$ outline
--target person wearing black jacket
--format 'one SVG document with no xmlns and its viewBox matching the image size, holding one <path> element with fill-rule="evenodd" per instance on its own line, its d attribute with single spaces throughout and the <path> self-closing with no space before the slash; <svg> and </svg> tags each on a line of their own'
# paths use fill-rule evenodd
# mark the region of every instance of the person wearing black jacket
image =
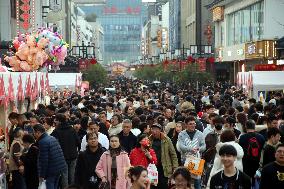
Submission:
<svg viewBox="0 0 284 189">
<path fill-rule="evenodd" d="M 78 160 L 76 165 L 75 174 L 75 183 L 85 189 L 95 189 L 99 188 L 100 178 L 96 175 L 95 171 L 97 164 L 99 161 L 101 156 L 106 149 L 101 146 L 98 142 L 98 135 L 95 133 L 88 133 L 86 136 L 87 142 L 87 146 L 85 151 L 80 153 L 78 157 Z"/>
<path fill-rule="evenodd" d="M 237 155 L 237 151 L 234 146 L 230 145 L 224 145 L 219 149 L 219 154 L 221 158 L 221 163 L 223 164 L 224 168 L 224 169 L 215 174 L 211 179 L 210 184 L 210 189 L 217 189 L 215 188 L 222 189 L 232 188 L 236 189 L 238 188 L 247 189 L 251 189 L 251 184 L 250 177 L 236 168 L 234 165 Z"/>
<path fill-rule="evenodd" d="M 132 123 L 129 119 L 125 119 L 122 123 L 122 126 L 123 130 L 118 134 L 120 141 L 121 145 L 128 154 L 130 154 L 131 150 L 135 148 L 137 140 L 137 138 L 131 131 L 132 127 Z"/>
<path fill-rule="evenodd" d="M 67 164 L 67 168 L 65 172 L 63 173 L 62 178 L 62 187 L 64 188 L 68 186 L 68 184 L 72 184 L 74 181 L 74 177 L 76 162 L 78 154 L 78 150 L 80 147 L 80 140 L 74 128 L 66 122 L 66 118 L 64 114 L 59 113 L 57 114 L 56 114 L 54 122 L 55 122 L 56 128 L 52 133 L 51 136 L 55 137 L 58 141 L 61 147 Z"/>
<path fill-rule="evenodd" d="M 25 134 L 23 137 L 22 142 L 23 140 L 23 147 L 24 145 L 26 151 L 24 152 L 20 158 L 24 165 L 19 168 L 21 173 L 24 169 L 24 176 L 27 188 L 30 189 L 38 189 L 39 184 L 39 180 L 37 168 L 37 161 L 39 150 L 38 145 L 39 144 L 35 143 L 35 140 L 31 134 Z"/>
</svg>

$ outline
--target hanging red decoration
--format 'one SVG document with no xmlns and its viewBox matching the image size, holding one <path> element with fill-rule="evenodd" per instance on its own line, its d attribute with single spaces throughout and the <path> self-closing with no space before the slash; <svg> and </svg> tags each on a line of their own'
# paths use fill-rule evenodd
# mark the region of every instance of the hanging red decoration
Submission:
<svg viewBox="0 0 284 189">
<path fill-rule="evenodd" d="M 97 60 L 94 58 L 89 61 L 90 63 L 90 64 L 94 65 L 97 64 Z"/>
<path fill-rule="evenodd" d="M 24 22 L 21 24 L 23 29 L 28 30 L 30 26 L 29 22 Z"/>
<path fill-rule="evenodd" d="M 195 61 L 195 60 L 192 56 L 188 56 L 187 61 L 189 63 L 194 63 Z"/>
<path fill-rule="evenodd" d="M 166 59 L 166 60 L 163 61 L 163 67 L 164 71 L 166 71 L 170 62 Z"/>
<path fill-rule="evenodd" d="M 213 57 L 209 57 L 208 59 L 207 57 L 207 62 L 211 63 L 212 65 L 215 61 L 215 58 Z"/>
<path fill-rule="evenodd" d="M 30 18 L 30 14 L 28 13 L 23 13 L 21 16 L 22 19 L 24 20 L 28 20 Z"/>
<path fill-rule="evenodd" d="M 28 12 L 30 9 L 30 5 L 25 3 L 26 4 L 24 4 L 19 8 L 24 12 Z"/>
<path fill-rule="evenodd" d="M 34 28 L 35 15 L 34 17 L 35 9 L 35 0 L 17 0 L 16 5 L 16 11 L 17 29 L 17 33 L 20 33 L 20 30 L 19 26 L 21 26 L 24 30 L 28 30 L 31 26 L 32 24 Z M 21 18 L 21 22 L 20 24 L 20 20 Z"/>
</svg>

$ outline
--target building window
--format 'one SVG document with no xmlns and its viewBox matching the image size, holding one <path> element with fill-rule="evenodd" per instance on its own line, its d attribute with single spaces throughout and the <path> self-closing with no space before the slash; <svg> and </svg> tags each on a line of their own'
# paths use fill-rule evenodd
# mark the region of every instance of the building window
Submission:
<svg viewBox="0 0 284 189">
<path fill-rule="evenodd" d="M 253 41 L 258 40 L 263 38 L 263 1 L 260 2 L 252 5 L 228 15 L 227 16 L 227 45 L 232 46 L 230 45 L 235 45 L 243 43 L 250 41 Z"/>
</svg>

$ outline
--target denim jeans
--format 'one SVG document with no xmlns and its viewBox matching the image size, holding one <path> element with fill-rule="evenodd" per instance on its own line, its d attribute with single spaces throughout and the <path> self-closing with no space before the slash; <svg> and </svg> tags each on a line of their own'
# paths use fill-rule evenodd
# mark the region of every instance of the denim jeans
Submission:
<svg viewBox="0 0 284 189">
<path fill-rule="evenodd" d="M 11 172 L 12 174 L 12 189 L 26 189 L 26 186 L 25 181 L 23 175 L 17 170 L 15 170 Z"/>
<path fill-rule="evenodd" d="M 56 175 L 58 176 L 48 177 L 46 179 L 46 189 L 58 189 L 58 187 L 60 175 Z"/>
<path fill-rule="evenodd" d="M 67 168 L 68 169 L 65 169 L 62 173 L 62 178 L 61 185 L 62 183 L 62 188 L 66 188 L 68 185 L 73 184 L 74 184 L 74 178 L 76 165 L 77 159 L 73 159 L 75 160 L 66 160 Z"/>
<path fill-rule="evenodd" d="M 200 178 L 198 179 L 193 179 L 194 181 L 194 189 L 201 189 L 201 179 Z"/>
</svg>

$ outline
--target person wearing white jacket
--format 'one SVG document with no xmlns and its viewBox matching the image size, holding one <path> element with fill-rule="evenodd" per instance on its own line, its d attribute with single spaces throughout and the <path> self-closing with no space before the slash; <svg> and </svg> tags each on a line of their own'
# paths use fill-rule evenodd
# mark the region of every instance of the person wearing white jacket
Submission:
<svg viewBox="0 0 284 189">
<path fill-rule="evenodd" d="M 244 155 L 243 149 L 242 148 L 235 140 L 235 135 L 233 131 L 229 130 L 224 130 L 221 135 L 220 138 L 221 142 L 217 143 L 216 148 L 216 153 L 213 166 L 207 183 L 207 187 L 205 188 L 210 188 L 210 181 L 213 175 L 214 175 L 223 169 L 223 166 L 221 162 L 221 158 L 219 155 L 219 151 L 222 146 L 226 144 L 232 145 L 237 151 L 237 157 L 235 162 L 235 166 L 238 170 L 243 171 L 243 168 L 242 159 Z"/>
<path fill-rule="evenodd" d="M 186 129 L 180 132 L 178 136 L 177 148 L 181 153 L 181 159 L 182 163 L 184 163 L 187 155 L 192 155 L 196 156 L 204 151 L 206 147 L 204 139 L 202 132 L 201 132 L 196 129 L 195 130 L 196 125 L 196 121 L 194 117 L 190 116 L 185 119 Z M 194 178 L 194 188 L 197 189 L 201 189 L 201 180 L 199 177 L 195 177 L 197 178 Z"/>
</svg>

